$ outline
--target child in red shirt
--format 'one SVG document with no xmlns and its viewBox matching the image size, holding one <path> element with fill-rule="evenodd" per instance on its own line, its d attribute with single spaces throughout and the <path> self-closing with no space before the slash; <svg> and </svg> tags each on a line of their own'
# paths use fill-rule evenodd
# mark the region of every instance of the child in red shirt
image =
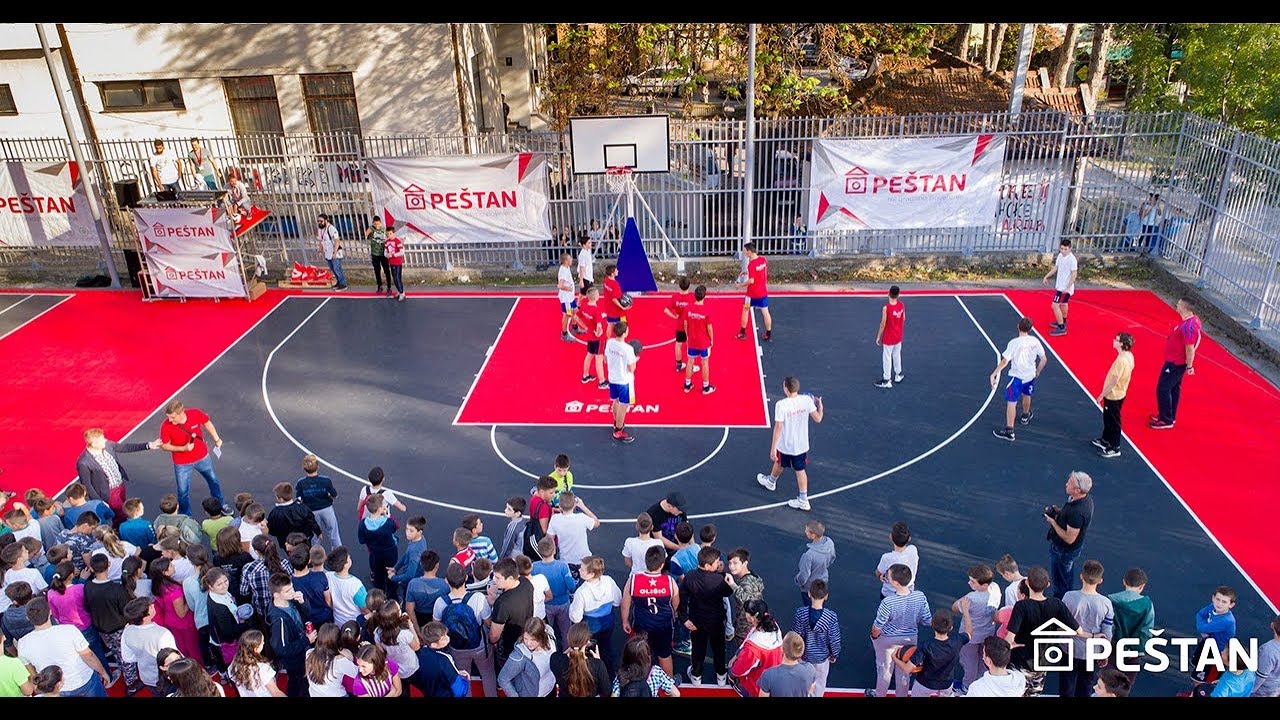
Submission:
<svg viewBox="0 0 1280 720">
<path fill-rule="evenodd" d="M 386 230 L 386 242 L 384 248 L 384 253 L 388 263 L 395 288 L 398 293 L 397 300 L 402 302 L 405 298 L 405 294 L 402 281 L 402 272 L 405 250 L 403 241 L 396 236 L 396 231 L 394 225 L 387 225 Z M 393 293 L 391 287 L 387 288 L 387 297 L 392 297 Z"/>
</svg>

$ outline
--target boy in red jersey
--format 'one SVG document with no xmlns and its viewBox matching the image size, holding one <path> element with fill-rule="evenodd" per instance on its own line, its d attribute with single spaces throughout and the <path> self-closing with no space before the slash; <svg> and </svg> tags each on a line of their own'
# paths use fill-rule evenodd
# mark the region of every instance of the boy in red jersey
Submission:
<svg viewBox="0 0 1280 720">
<path fill-rule="evenodd" d="M 676 320 L 675 340 L 674 344 L 677 372 L 684 370 L 685 345 L 687 341 L 684 313 L 686 308 L 694 302 L 693 294 L 689 291 L 690 283 L 687 277 L 681 276 L 678 282 L 680 292 L 673 294 L 669 306 L 663 310 L 665 314 Z"/>
<path fill-rule="evenodd" d="M 604 370 L 603 345 L 606 339 L 604 335 L 603 310 L 599 306 L 599 286 L 592 285 L 587 288 L 585 301 L 580 304 L 576 311 L 574 322 L 585 330 L 586 353 L 584 357 L 582 383 L 598 380 L 598 389 L 607 389 L 608 385 Z M 590 374 L 589 370 L 594 357 L 596 374 Z"/>
<path fill-rule="evenodd" d="M 717 389 L 710 384 L 709 352 L 714 340 L 713 329 L 704 302 L 706 291 L 705 286 L 699 285 L 694 292 L 695 303 L 687 307 L 684 314 L 688 345 L 689 364 L 686 368 L 684 390 L 687 394 L 692 388 L 692 375 L 696 358 L 701 358 L 701 369 L 703 385 L 702 392 L 705 396 L 712 393 Z"/>
<path fill-rule="evenodd" d="M 771 315 L 768 308 L 767 285 L 768 267 L 767 260 L 758 254 L 754 242 L 747 242 L 742 247 L 747 260 L 746 277 L 744 281 L 746 288 L 746 297 L 741 315 L 740 331 L 736 339 L 745 340 L 747 323 L 751 308 L 760 308 L 765 327 L 765 332 L 762 339 L 767 342 L 771 339 Z"/>
<path fill-rule="evenodd" d="M 898 299 L 900 292 L 899 286 L 894 285 L 889 290 L 889 300 L 882 310 L 882 314 L 876 337 L 876 344 L 882 345 L 882 380 L 874 385 L 883 388 L 891 388 L 895 382 L 901 383 L 905 377 L 902 371 L 901 348 L 905 318 L 905 307 Z"/>
<path fill-rule="evenodd" d="M 624 294 L 617 279 L 618 271 L 617 266 L 610 264 L 605 267 L 605 278 L 603 282 L 603 289 L 600 294 L 600 304 L 604 312 L 605 318 L 611 333 L 613 327 L 617 322 L 626 320 L 626 311 L 619 302 Z"/>
</svg>

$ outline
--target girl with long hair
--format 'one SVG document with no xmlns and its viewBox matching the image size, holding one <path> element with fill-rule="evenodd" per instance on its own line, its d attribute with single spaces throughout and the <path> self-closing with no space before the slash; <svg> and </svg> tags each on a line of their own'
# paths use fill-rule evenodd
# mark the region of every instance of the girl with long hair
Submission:
<svg viewBox="0 0 1280 720">
<path fill-rule="evenodd" d="M 593 643 L 591 630 L 587 622 L 580 622 L 571 626 L 566 634 L 563 651 L 550 656 L 550 668 L 559 689 L 558 697 L 608 697 L 610 693 L 610 681 L 607 668 L 601 659 L 598 646 Z"/>
<path fill-rule="evenodd" d="M 213 681 L 209 674 L 200 665 L 198 661 L 191 658 L 184 658 L 175 661 L 169 666 L 168 675 L 176 689 L 171 697 L 225 697 L 225 692 L 221 685 Z"/>
<path fill-rule="evenodd" d="M 203 584 L 207 594 L 207 605 L 211 640 L 219 645 L 221 652 L 217 658 L 219 667 L 226 668 L 232 660 L 236 651 L 238 638 L 246 631 L 252 627 L 251 623 L 242 621 L 238 614 L 238 606 L 235 598 L 231 593 L 228 574 L 218 567 L 212 567 L 204 575 Z"/>
<path fill-rule="evenodd" d="M 305 665 L 310 697 L 344 697 L 348 695 L 343 683 L 346 678 L 355 676 L 358 672 L 352 660 L 343 653 L 340 643 L 341 633 L 340 627 L 333 623 L 325 623 L 317 631 L 317 638 L 314 647 L 308 651 Z"/>
<path fill-rule="evenodd" d="M 155 697 L 166 697 L 172 694 L 176 689 L 168 673 L 173 663 L 183 658 L 182 654 L 174 648 L 165 647 L 156 652 L 156 664 L 158 672 L 158 680 L 153 693 Z"/>
<path fill-rule="evenodd" d="M 742 607 L 747 620 L 747 635 L 730 667 L 730 673 L 736 690 L 742 695 L 749 697 L 759 697 L 758 680 L 764 671 L 780 664 L 783 657 L 782 632 L 764 600 L 749 600 Z"/>
<path fill-rule="evenodd" d="M 660 668 L 652 663 L 652 653 L 646 632 L 638 629 L 625 643 L 617 676 L 612 687 L 614 696 L 644 696 L 659 697 L 662 693 L 674 697 L 680 697 L 680 691 L 673 679 Z"/>
<path fill-rule="evenodd" d="M 68 559 L 57 564 L 52 575 L 47 597 L 53 618 L 58 624 L 75 626 L 81 633 L 103 667 L 107 667 L 107 655 L 99 634 L 92 624 L 90 614 L 85 603 L 84 594 L 84 584 L 75 583 L 76 573 L 74 563 Z"/>
<path fill-rule="evenodd" d="M 555 685 L 555 678 L 550 669 L 550 659 L 555 650 L 555 646 L 542 619 L 533 616 L 525 623 L 521 642 L 516 645 L 503 667 L 498 678 L 499 685 L 508 697 L 542 697 L 550 695 Z"/>
<path fill-rule="evenodd" d="M 102 546 L 92 551 L 91 555 L 98 554 L 105 555 L 109 560 L 108 579 L 112 581 L 119 581 L 122 576 L 123 563 L 126 558 L 140 554 L 140 549 L 132 544 L 119 539 L 110 525 L 103 524 L 98 526 L 94 531 L 94 536 Z"/>
<path fill-rule="evenodd" d="M 369 618 L 368 622 L 372 628 L 372 634 L 375 642 L 383 647 L 389 659 L 394 660 L 398 668 L 398 675 L 404 681 L 408 682 L 415 677 L 419 667 L 419 660 L 416 653 L 421 647 L 420 639 L 408 614 L 402 612 L 399 603 L 394 600 L 387 600 Z"/>
<path fill-rule="evenodd" d="M 230 665 L 228 675 L 233 682 L 240 697 L 286 697 L 285 692 L 279 689 L 276 683 L 276 673 L 263 654 L 265 639 L 263 633 L 257 630 L 250 630 L 240 635 L 235 656 Z"/>
<path fill-rule="evenodd" d="M 149 569 L 153 596 L 156 600 L 157 614 L 154 622 L 170 630 L 174 636 L 179 650 L 186 657 L 201 658 L 200 642 L 193 610 L 187 605 L 182 585 L 173 579 L 175 568 L 168 558 L 161 557 L 153 561 Z"/>
<path fill-rule="evenodd" d="M 247 602 L 247 597 L 240 593 L 240 581 L 243 568 L 253 561 L 253 557 L 247 552 L 242 549 L 239 532 L 235 527 L 225 527 L 218 531 L 213 544 L 214 553 L 212 559 L 212 565 L 218 567 L 226 574 L 231 592 L 236 598 L 237 603 Z"/>
<path fill-rule="evenodd" d="M 128 593 L 131 599 L 143 596 L 152 596 L 152 583 L 145 573 L 146 563 L 138 556 L 131 556 L 124 559 L 121 568 L 121 583 Z"/>
<path fill-rule="evenodd" d="M 193 612 L 200 650 L 199 657 L 208 669 L 217 666 L 211 649 L 208 610 L 208 597 L 203 585 L 203 577 L 211 567 L 208 550 L 204 545 L 192 545 L 187 548 L 186 558 L 192 565 L 192 572 L 182 582 L 183 597 L 187 605 Z"/>
<path fill-rule="evenodd" d="M 339 646 L 342 652 L 346 657 L 354 662 L 357 654 L 364 643 L 361 636 L 362 632 L 360 624 L 354 620 L 350 620 L 341 625 L 339 631 Z"/>
<path fill-rule="evenodd" d="M 351 694 L 358 697 L 399 697 L 404 690 L 398 671 L 398 667 L 394 660 L 389 660 L 382 646 L 375 644 L 366 644 L 360 648 L 356 654 L 355 662 L 357 669 L 356 677 L 344 679 L 344 685 Z"/>
</svg>

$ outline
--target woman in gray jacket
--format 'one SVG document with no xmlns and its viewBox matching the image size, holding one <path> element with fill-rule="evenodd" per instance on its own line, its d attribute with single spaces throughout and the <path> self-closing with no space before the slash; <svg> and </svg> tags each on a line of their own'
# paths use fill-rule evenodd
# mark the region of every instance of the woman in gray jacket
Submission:
<svg viewBox="0 0 1280 720">
<path fill-rule="evenodd" d="M 550 659 L 555 650 L 555 645 L 543 620 L 534 616 L 525 624 L 522 639 L 507 659 L 498 677 L 499 685 L 507 697 L 542 697 L 551 695 L 555 686 L 555 679 L 550 669 Z"/>
</svg>

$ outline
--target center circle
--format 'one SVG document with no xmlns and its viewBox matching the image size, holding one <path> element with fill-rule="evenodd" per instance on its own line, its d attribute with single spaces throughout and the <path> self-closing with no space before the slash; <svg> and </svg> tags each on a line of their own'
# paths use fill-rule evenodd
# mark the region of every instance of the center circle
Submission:
<svg viewBox="0 0 1280 720">
<path fill-rule="evenodd" d="M 723 434 L 717 446 L 699 462 L 675 473 L 650 480 L 631 483 L 625 483 L 605 485 L 596 485 L 577 483 L 573 484 L 575 488 L 590 489 L 619 489 L 639 487 L 656 484 L 675 479 L 695 470 L 713 459 L 725 445 L 729 436 L 729 427 L 725 426 L 723 430 Z M 528 471 L 517 465 L 506 457 L 498 446 L 496 435 L 497 425 L 492 425 L 490 433 L 491 446 L 500 460 L 517 472 L 521 474 L 536 480 L 543 475 Z"/>
</svg>

